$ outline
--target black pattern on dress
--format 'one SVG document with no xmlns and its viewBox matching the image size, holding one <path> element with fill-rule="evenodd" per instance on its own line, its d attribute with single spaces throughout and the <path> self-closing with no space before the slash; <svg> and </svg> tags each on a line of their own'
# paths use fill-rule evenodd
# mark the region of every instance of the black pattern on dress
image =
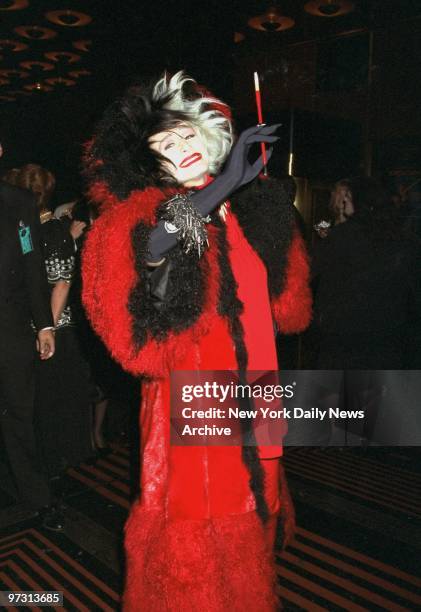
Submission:
<svg viewBox="0 0 421 612">
<path fill-rule="evenodd" d="M 71 282 L 75 271 L 75 249 L 73 239 L 65 226 L 57 219 L 53 218 L 41 225 L 44 256 L 48 282 L 51 290 L 56 283 L 60 281 Z M 66 305 L 56 324 L 56 329 L 73 324 L 73 319 L 70 306 Z"/>
</svg>

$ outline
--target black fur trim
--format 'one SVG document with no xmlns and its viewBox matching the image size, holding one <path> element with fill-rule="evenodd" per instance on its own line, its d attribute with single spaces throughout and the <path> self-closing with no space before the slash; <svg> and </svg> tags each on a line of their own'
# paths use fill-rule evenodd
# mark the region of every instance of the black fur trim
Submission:
<svg viewBox="0 0 421 612">
<path fill-rule="evenodd" d="M 138 350 L 146 343 L 148 333 L 155 339 L 164 340 L 169 332 L 179 332 L 188 328 L 195 323 L 203 311 L 205 295 L 206 262 L 203 258 L 199 264 L 196 253 L 186 254 L 181 251 L 178 245 L 168 252 L 167 257 L 171 262 L 166 299 L 157 310 L 149 291 L 148 272 L 146 263 L 148 254 L 147 247 L 151 228 L 140 222 L 134 228 L 132 232 L 132 242 L 135 261 L 135 267 L 139 280 L 129 295 L 128 309 L 132 317 L 133 342 Z"/>
<path fill-rule="evenodd" d="M 249 484 L 254 496 L 256 504 L 256 511 L 263 524 L 265 524 L 269 517 L 269 512 L 264 494 L 265 482 L 264 471 L 259 458 L 257 446 L 248 446 L 244 445 L 242 448 L 242 459 L 249 472 L 250 476 Z M 250 426 L 247 427 L 247 433 L 250 430 Z"/>
<path fill-rule="evenodd" d="M 240 419 L 242 434 L 242 459 L 244 464 L 247 468 L 250 476 L 249 484 L 254 496 L 256 504 L 256 512 L 264 524 L 270 516 L 264 494 L 265 484 L 264 472 L 259 458 L 253 426 L 253 419 L 247 418 L 245 419 Z M 248 398 L 239 398 L 239 405 L 240 409 L 248 411 L 254 408 L 253 400 Z M 247 379 L 244 371 L 239 371 L 239 383 L 244 385 L 247 384 Z"/>
<path fill-rule="evenodd" d="M 287 257 L 291 243 L 295 221 L 293 206 L 293 197 L 288 183 L 278 179 L 269 178 L 257 180 L 250 186 L 236 193 L 231 199 L 232 209 L 237 218 L 248 241 L 261 258 L 267 269 L 269 293 L 271 297 L 279 296 L 284 287 Z"/>
<path fill-rule="evenodd" d="M 243 329 L 240 321 L 239 316 L 243 311 L 243 305 L 237 296 L 237 292 L 238 286 L 235 279 L 229 262 L 228 249 L 228 244 L 226 234 L 226 226 L 221 222 L 218 234 L 218 246 L 219 252 L 218 259 L 221 277 L 220 284 L 220 291 L 218 303 L 218 313 L 227 318 L 230 326 L 230 330 L 236 349 L 236 355 L 239 369 L 247 370 L 247 353 L 244 342 L 243 335 Z"/>
</svg>

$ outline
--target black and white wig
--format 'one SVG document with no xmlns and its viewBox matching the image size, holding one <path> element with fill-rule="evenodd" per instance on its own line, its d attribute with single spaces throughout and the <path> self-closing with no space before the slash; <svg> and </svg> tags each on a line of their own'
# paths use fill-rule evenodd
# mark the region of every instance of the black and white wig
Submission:
<svg viewBox="0 0 421 612">
<path fill-rule="evenodd" d="M 228 107 L 221 101 L 209 95 L 190 77 L 181 71 L 170 78 L 166 74 L 155 83 L 144 86 L 132 86 L 123 97 L 115 101 L 106 111 L 98 126 L 92 142 L 85 157 L 86 171 L 90 182 L 102 181 L 106 183 L 109 190 L 120 199 L 126 199 L 132 190 L 153 186 L 160 187 L 175 186 L 176 182 L 162 163 L 165 158 L 150 148 L 149 139 L 157 133 L 173 129 L 181 123 L 188 123 L 200 134 L 207 147 L 210 162 L 209 173 L 216 175 L 229 154 L 233 141 L 232 126 Z"/>
</svg>

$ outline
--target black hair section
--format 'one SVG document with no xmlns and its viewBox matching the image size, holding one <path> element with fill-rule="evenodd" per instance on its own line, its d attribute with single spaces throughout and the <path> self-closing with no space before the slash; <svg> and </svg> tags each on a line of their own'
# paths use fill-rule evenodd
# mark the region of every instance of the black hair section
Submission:
<svg viewBox="0 0 421 612">
<path fill-rule="evenodd" d="M 237 296 L 237 290 L 238 286 L 233 275 L 229 261 L 228 246 L 226 234 L 226 226 L 219 219 L 215 214 L 212 221 L 221 228 L 218 234 L 219 264 L 221 274 L 220 291 L 218 309 L 220 315 L 228 318 L 231 335 L 234 342 L 239 372 L 239 384 L 247 384 L 246 376 L 248 357 L 244 339 L 244 330 L 239 316 L 243 310 L 243 305 Z M 264 524 L 270 516 L 264 495 L 264 472 L 258 454 L 253 427 L 253 418 L 240 419 L 242 434 L 242 459 L 249 472 L 250 477 L 249 484 L 256 501 L 256 512 Z M 253 408 L 252 401 L 248 398 L 239 398 L 240 409 L 247 410 Z"/>
<path fill-rule="evenodd" d="M 162 107 L 171 100 L 171 96 L 161 96 L 157 102 L 152 101 L 153 83 L 146 87 L 136 86 L 129 89 L 125 95 L 112 103 L 106 110 L 102 119 L 97 125 L 92 144 L 85 158 L 85 168 L 84 173 L 90 183 L 98 181 L 105 182 L 111 192 L 121 200 L 126 199 L 132 190 L 143 190 L 148 187 L 168 187 L 176 184 L 175 179 L 162 166 L 162 161 L 166 158 L 151 150 L 148 140 L 153 135 L 173 128 L 181 122 L 189 122 L 188 113 L 166 109 Z"/>
<path fill-rule="evenodd" d="M 289 182 L 273 178 L 263 178 L 255 181 L 252 185 L 240 190 L 231 197 L 232 208 L 248 241 L 261 258 L 266 267 L 268 276 L 268 286 L 271 297 L 280 295 L 284 287 L 288 253 L 291 244 L 295 222 L 295 216 L 293 206 L 294 194 Z"/>
</svg>

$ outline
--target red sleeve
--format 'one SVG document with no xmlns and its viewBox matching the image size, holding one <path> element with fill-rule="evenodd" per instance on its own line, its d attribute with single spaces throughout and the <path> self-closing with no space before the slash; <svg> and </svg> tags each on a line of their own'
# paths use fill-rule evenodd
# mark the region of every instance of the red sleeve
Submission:
<svg viewBox="0 0 421 612">
<path fill-rule="evenodd" d="M 131 238 L 132 229 L 139 219 L 135 207 L 120 207 L 100 216 L 89 232 L 83 251 L 82 266 L 83 289 L 82 294 L 83 302 L 89 318 L 94 329 L 106 346 L 115 360 L 119 362 L 123 368 L 135 375 L 143 375 L 153 377 L 159 377 L 167 374 L 171 365 L 169 355 L 174 354 L 171 346 L 174 340 L 171 336 L 164 346 L 158 347 L 156 341 L 150 339 L 143 348 L 137 351 L 134 347 L 132 339 L 132 320 L 127 306 L 130 293 L 136 282 L 136 276 Z"/>
<path fill-rule="evenodd" d="M 89 232 L 83 249 L 82 260 L 82 274 L 83 284 L 82 299 L 89 318 L 94 329 L 101 338 L 115 359 L 125 367 L 132 358 L 130 317 L 126 307 L 127 299 L 135 281 L 135 274 L 129 229 L 126 224 L 128 220 L 124 215 L 120 215 L 120 219 L 114 214 L 104 214 L 94 224 Z"/>
<path fill-rule="evenodd" d="M 288 253 L 286 271 L 286 278 L 284 288 L 279 297 L 272 299 L 272 309 L 274 317 L 279 329 L 283 333 L 297 333 L 306 329 L 310 322 L 312 311 L 312 296 L 309 282 L 310 280 L 310 267 L 305 245 L 301 236 L 296 230 Z"/>
</svg>

